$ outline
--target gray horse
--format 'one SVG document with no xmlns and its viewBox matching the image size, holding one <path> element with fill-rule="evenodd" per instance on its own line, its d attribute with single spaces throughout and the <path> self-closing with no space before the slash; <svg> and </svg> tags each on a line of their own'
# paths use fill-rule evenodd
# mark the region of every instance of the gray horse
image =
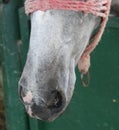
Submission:
<svg viewBox="0 0 119 130">
<path fill-rule="evenodd" d="M 19 83 L 19 90 L 20 96 L 25 105 L 25 107 L 29 115 L 38 119 L 47 121 L 51 121 L 55 119 L 63 113 L 69 103 L 72 96 L 75 84 L 76 79 L 75 72 L 75 68 L 77 63 L 89 42 L 93 31 L 100 25 L 101 18 L 92 14 L 85 14 L 81 12 L 58 10 L 49 10 L 45 12 L 38 10 L 31 14 L 31 29 L 30 44 L 26 63 L 21 77 Z"/>
</svg>

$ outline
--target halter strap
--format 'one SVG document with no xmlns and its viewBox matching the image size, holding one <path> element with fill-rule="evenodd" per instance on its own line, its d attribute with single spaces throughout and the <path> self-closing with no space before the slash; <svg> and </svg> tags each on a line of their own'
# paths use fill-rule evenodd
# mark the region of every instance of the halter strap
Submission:
<svg viewBox="0 0 119 130">
<path fill-rule="evenodd" d="M 85 2 L 86 1 L 74 0 L 26 0 L 25 3 L 25 11 L 27 15 L 28 15 L 38 10 L 45 11 L 53 9 L 66 10 L 79 11 L 83 11 L 85 13 L 91 13 L 97 16 L 102 17 L 102 21 L 100 25 L 100 27 L 98 31 L 93 38 L 93 41 L 87 46 L 80 59 L 79 58 L 78 67 L 79 69 L 82 74 L 86 74 L 88 72 L 90 65 L 90 54 L 95 48 L 98 44 L 101 38 L 105 28 L 106 24 L 108 20 L 108 16 L 110 11 L 111 0 L 88 0 Z"/>
<path fill-rule="evenodd" d="M 83 73 L 84 74 L 88 72 L 90 65 L 90 56 L 91 52 L 95 49 L 99 42 L 101 38 L 105 28 L 106 24 L 108 20 L 108 18 L 110 11 L 111 0 L 107 0 L 107 3 L 105 4 L 106 10 L 102 13 L 104 13 L 106 17 L 101 17 L 103 18 L 101 23 L 100 26 L 100 27 L 97 33 L 94 35 L 93 40 L 86 48 L 81 57 L 78 63 L 78 67 L 82 74 Z"/>
</svg>

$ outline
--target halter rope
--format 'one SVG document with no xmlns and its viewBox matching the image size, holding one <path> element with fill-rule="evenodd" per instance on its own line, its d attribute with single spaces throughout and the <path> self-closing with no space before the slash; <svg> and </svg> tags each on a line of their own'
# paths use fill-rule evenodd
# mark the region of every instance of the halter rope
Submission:
<svg viewBox="0 0 119 130">
<path fill-rule="evenodd" d="M 97 16 L 99 16 L 103 18 L 102 23 L 101 21 L 100 27 L 98 31 L 93 38 L 93 41 L 87 46 L 80 59 L 78 63 L 78 67 L 80 71 L 82 74 L 86 74 L 88 72 L 90 65 L 90 54 L 95 48 L 98 44 L 101 38 L 105 28 L 106 24 L 108 20 L 108 16 L 110 11 L 111 0 L 87 0 L 86 2 L 82 1 L 74 0 L 26 0 L 25 3 L 25 11 L 27 15 L 28 15 L 38 10 L 45 11 L 53 9 L 66 10 L 79 11 L 83 11 L 85 13 L 91 13 Z M 86 86 L 85 82 L 84 84 L 83 82 L 84 86 Z"/>
</svg>

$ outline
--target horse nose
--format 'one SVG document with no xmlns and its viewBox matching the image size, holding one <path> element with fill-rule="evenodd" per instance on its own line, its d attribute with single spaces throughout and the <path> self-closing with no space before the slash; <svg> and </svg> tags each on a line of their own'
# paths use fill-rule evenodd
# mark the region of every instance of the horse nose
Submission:
<svg viewBox="0 0 119 130">
<path fill-rule="evenodd" d="M 19 86 L 18 89 L 18 93 L 21 100 L 23 103 L 23 98 L 25 95 L 23 91 L 23 87 L 21 86 Z"/>
<path fill-rule="evenodd" d="M 31 109 L 32 113 L 32 116 L 34 116 L 43 120 L 47 120 L 46 121 L 50 119 L 48 118 L 52 118 L 55 114 L 61 112 L 65 105 L 65 97 L 62 92 L 56 91 L 57 90 L 53 91 L 52 91 L 50 95 L 51 96 L 46 97 L 48 98 L 47 101 L 43 102 L 45 101 L 40 101 L 39 104 L 33 103 L 30 109 Z"/>
</svg>

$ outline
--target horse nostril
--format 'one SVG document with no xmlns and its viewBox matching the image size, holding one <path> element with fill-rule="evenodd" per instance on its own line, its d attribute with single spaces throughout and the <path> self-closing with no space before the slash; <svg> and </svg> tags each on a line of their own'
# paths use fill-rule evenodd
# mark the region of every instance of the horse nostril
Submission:
<svg viewBox="0 0 119 130">
<path fill-rule="evenodd" d="M 23 98 L 25 95 L 23 92 L 23 87 L 21 86 L 18 87 L 18 92 L 21 100 L 23 103 Z"/>
<path fill-rule="evenodd" d="M 50 100 L 47 105 L 48 108 L 52 109 L 56 108 L 56 109 L 61 107 L 63 103 L 63 98 L 61 92 L 54 90 L 56 91 L 52 91 L 51 94 Z"/>
</svg>

